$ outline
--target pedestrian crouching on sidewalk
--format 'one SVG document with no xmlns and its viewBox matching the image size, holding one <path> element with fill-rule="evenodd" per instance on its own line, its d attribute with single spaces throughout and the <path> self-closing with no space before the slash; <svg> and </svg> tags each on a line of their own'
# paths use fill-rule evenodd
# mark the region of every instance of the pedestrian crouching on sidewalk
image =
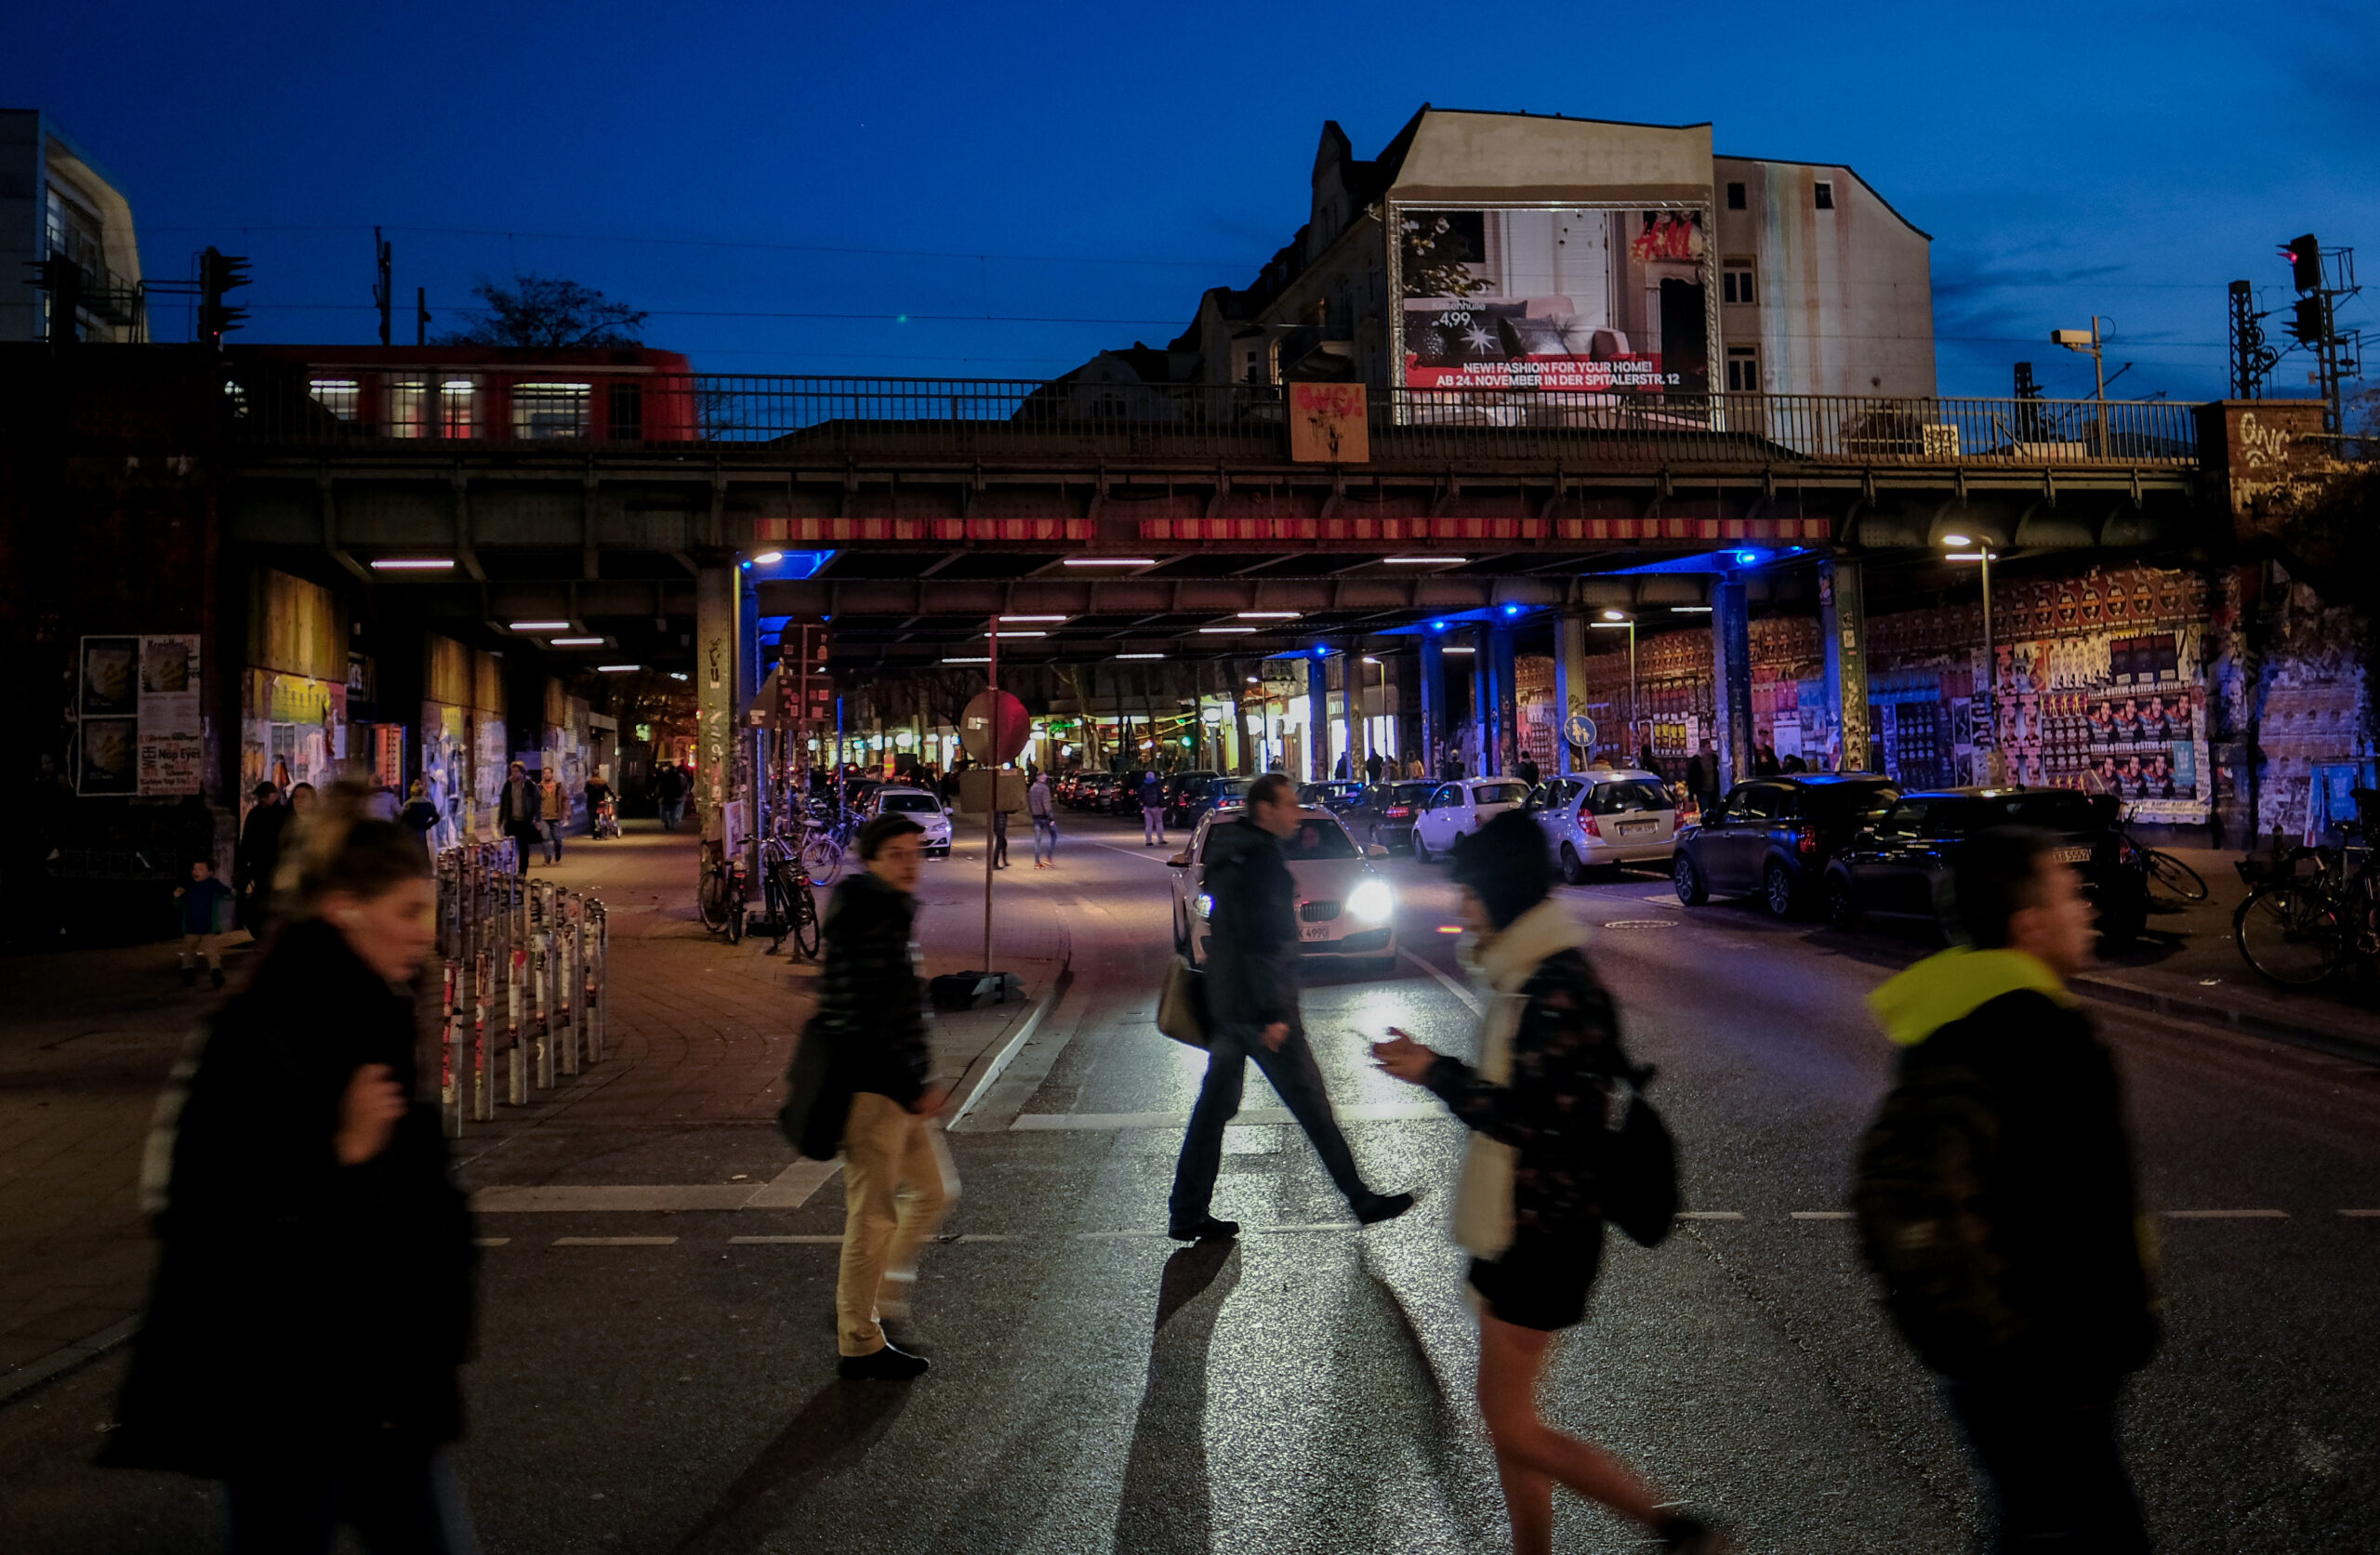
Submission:
<svg viewBox="0 0 2380 1555">
<path fill-rule="evenodd" d="M 1615 1008 L 1583 954 L 1585 931 L 1554 898 L 1542 834 L 1525 811 L 1496 816 L 1454 849 L 1453 877 L 1461 888 L 1465 962 L 1493 995 L 1482 1021 L 1477 1070 L 1394 1032 L 1373 1050 L 1383 1071 L 1436 1093 L 1473 1131 L 1458 1191 L 1456 1239 L 1472 1256 L 1466 1282 L 1481 1325 L 1477 1391 L 1508 1504 L 1516 1555 L 1545 1555 L 1553 1547 L 1553 1486 L 1556 1482 L 1654 1532 L 1664 1549 L 1715 1555 L 1732 1546 L 1710 1524 L 1663 1506 L 1635 1471 L 1602 1448 L 1549 1426 L 1539 1414 L 1535 1390 L 1554 1334 L 1581 1324 L 1602 1256 L 1606 1215 L 1595 1162 L 1589 1154 L 1629 1064 L 1620 1042 Z"/>
<path fill-rule="evenodd" d="M 426 858 L 410 831 L 364 815 L 365 791 L 340 784 L 292 828 L 278 888 L 284 920 L 245 988 L 212 1017 L 159 1107 L 143 1175 L 162 1255 L 103 1464 L 191 1473 L 222 1481 L 233 1555 L 326 1555 L 344 1523 L 372 1550 L 455 1555 L 476 1548 L 445 1453 L 462 1430 L 458 1376 L 471 1329 L 474 1250 L 465 1198 L 453 1182 L 435 1106 L 416 1098 L 415 1004 L 409 988 L 434 941 L 434 896 Z"/>
<path fill-rule="evenodd" d="M 2123 1378 L 2148 1363 L 2158 1340 L 2145 1222 L 2138 1208 L 2115 1065 L 2065 982 L 2091 961 L 2096 917 L 2072 868 L 2056 860 L 2051 834 L 2012 826 L 1970 838 L 1952 869 L 1953 915 L 1968 943 L 1928 958 L 1887 982 L 1870 1000 L 1900 1052 L 1898 1081 L 1861 1144 L 1854 1199 L 1865 1258 L 1883 1284 L 1887 1312 L 1940 1382 L 1999 1523 L 1999 1551 L 2067 1549 L 2120 1555 L 2150 1548 L 2116 1440 L 2115 1407 Z"/>
<path fill-rule="evenodd" d="M 927 1370 L 927 1360 L 891 1344 L 880 1320 L 906 1320 L 919 1254 L 959 1193 L 957 1175 L 934 1120 L 945 1103 L 945 1090 L 930 1083 L 932 1061 L 919 950 L 914 941 L 915 892 L 922 866 L 922 828 L 903 815 L 887 812 L 866 824 L 857 837 L 864 869 L 837 885 L 823 923 L 824 960 L 816 1030 L 833 1043 L 839 1074 L 853 1092 L 843 1140 L 847 1217 L 837 1290 L 840 1372 L 845 1377 L 906 1381 Z"/>
<path fill-rule="evenodd" d="M 1209 831 L 1203 884 L 1212 899 L 1210 960 L 1206 976 L 1210 1023 L 1207 1071 L 1185 1130 L 1169 1204 L 1169 1236 L 1181 1241 L 1223 1241 L 1237 1236 L 1238 1224 L 1210 1213 L 1226 1126 L 1240 1109 L 1247 1061 L 1255 1061 L 1317 1152 L 1330 1178 L 1363 1225 L 1394 1219 L 1413 1206 L 1411 1193 L 1379 1194 L 1365 1184 L 1333 1113 L 1322 1074 L 1303 1031 L 1299 1005 L 1296 885 L 1283 857 L 1282 843 L 1304 824 L 1294 789 L 1286 776 L 1267 773 L 1251 783 L 1242 816 Z"/>
<path fill-rule="evenodd" d="M 196 986 L 198 956 L 205 955 L 212 988 L 220 989 L 226 983 L 221 963 L 221 941 L 236 901 L 231 889 L 215 877 L 212 859 L 192 860 L 188 885 L 178 887 L 174 894 L 180 903 L 182 938 L 178 959 L 183 987 Z"/>
</svg>

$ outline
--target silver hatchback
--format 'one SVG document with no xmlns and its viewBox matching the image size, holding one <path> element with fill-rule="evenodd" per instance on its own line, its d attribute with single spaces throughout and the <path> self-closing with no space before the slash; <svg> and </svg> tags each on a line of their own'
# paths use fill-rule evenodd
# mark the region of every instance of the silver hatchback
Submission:
<svg viewBox="0 0 2380 1555">
<path fill-rule="evenodd" d="M 1667 863 L 1676 848 L 1676 803 L 1658 775 L 1638 769 L 1593 770 L 1549 782 L 1535 817 L 1547 840 L 1548 850 L 1566 882 L 1580 884 L 1591 870 L 1631 863 Z"/>
</svg>

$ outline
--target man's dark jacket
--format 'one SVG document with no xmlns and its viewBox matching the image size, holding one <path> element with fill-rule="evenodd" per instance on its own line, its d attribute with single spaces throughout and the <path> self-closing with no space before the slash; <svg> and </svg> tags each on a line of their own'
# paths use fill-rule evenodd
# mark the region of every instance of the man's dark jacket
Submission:
<svg viewBox="0 0 2380 1555">
<path fill-rule="evenodd" d="M 1296 889 L 1277 838 L 1246 816 L 1211 828 L 1205 849 L 1203 888 L 1212 901 L 1207 992 L 1210 1015 L 1219 1022 L 1260 1028 L 1276 1021 L 1293 1023 L 1298 1021 Z"/>
<path fill-rule="evenodd" d="M 542 815 L 542 796 L 536 784 L 525 778 L 516 780 L 508 778 L 500 791 L 497 824 L 508 832 L 536 831 Z"/>
<path fill-rule="evenodd" d="M 907 1107 L 923 1094 L 932 1067 L 920 979 L 911 942 L 917 900 L 868 871 L 845 877 L 836 888 L 823 924 L 824 961 L 818 1019 L 835 1047 L 844 1080 L 853 1090 L 881 1094 Z"/>
<path fill-rule="evenodd" d="M 2037 962 L 2016 952 L 1951 950 L 1920 964 L 1882 988 L 1872 1000 L 1902 1052 L 1898 1082 L 1862 1144 L 1855 1199 L 1866 1256 L 1885 1285 L 1886 1308 L 1932 1369 L 1953 1378 L 2003 1377 L 2015 1373 L 2114 1378 L 2145 1365 L 2159 1338 L 2147 1247 L 2124 1130 L 2120 1079 L 2083 1013 Z"/>
<path fill-rule="evenodd" d="M 103 1463 L 222 1477 L 336 1464 L 366 1437 L 422 1450 L 458 1437 L 462 1422 L 457 1374 L 469 1342 L 475 1252 L 465 1198 L 453 1180 L 435 1106 L 416 1099 L 377 1157 L 342 1166 L 334 1151 L 342 1095 L 358 1067 L 384 1063 L 408 1095 L 418 1097 L 414 1004 L 368 968 L 328 924 L 304 919 L 283 931 L 245 990 L 218 1011 L 160 1116 L 151 1145 L 152 1172 L 169 1150 L 170 1176 L 155 1223 L 160 1262 Z"/>
<path fill-rule="evenodd" d="M 236 850 L 234 884 L 243 889 L 254 885 L 260 891 L 271 890 L 284 832 L 291 811 L 285 800 L 255 804 L 244 822 Z"/>
</svg>

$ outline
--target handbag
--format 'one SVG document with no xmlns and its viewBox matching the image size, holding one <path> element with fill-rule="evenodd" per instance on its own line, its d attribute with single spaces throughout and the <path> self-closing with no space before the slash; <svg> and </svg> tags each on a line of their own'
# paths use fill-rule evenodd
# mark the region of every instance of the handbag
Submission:
<svg viewBox="0 0 2380 1555">
<path fill-rule="evenodd" d="M 838 1060 L 835 1042 L 823 1021 L 814 1014 L 802 1030 L 787 1074 L 787 1096 L 776 1117 L 781 1130 L 799 1156 L 820 1161 L 832 1160 L 840 1153 L 853 1092 Z"/>
<path fill-rule="evenodd" d="M 1162 982 L 1157 1013 L 1157 1025 L 1161 1034 L 1174 1040 L 1203 1050 L 1210 1047 L 1209 1021 L 1204 973 L 1189 964 L 1186 958 L 1177 954 L 1168 964 Z"/>
<path fill-rule="evenodd" d="M 1656 1073 L 1650 1066 L 1630 1070 L 1620 1077 L 1616 1101 L 1618 1111 L 1607 1126 L 1605 1142 L 1604 1201 L 1606 1216 L 1639 1245 L 1650 1248 L 1664 1240 L 1673 1227 L 1680 1206 L 1675 1143 L 1663 1120 L 1644 1095 L 1642 1087 Z"/>
</svg>

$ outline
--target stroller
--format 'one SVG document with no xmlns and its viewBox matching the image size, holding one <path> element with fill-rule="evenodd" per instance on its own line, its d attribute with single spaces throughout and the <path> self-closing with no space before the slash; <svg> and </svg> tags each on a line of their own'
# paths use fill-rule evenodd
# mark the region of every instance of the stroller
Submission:
<svg viewBox="0 0 2380 1555">
<path fill-rule="evenodd" d="M 590 820 L 590 839 L 617 838 L 621 834 L 617 817 L 615 798 L 605 797 L 595 806 Z"/>
</svg>

